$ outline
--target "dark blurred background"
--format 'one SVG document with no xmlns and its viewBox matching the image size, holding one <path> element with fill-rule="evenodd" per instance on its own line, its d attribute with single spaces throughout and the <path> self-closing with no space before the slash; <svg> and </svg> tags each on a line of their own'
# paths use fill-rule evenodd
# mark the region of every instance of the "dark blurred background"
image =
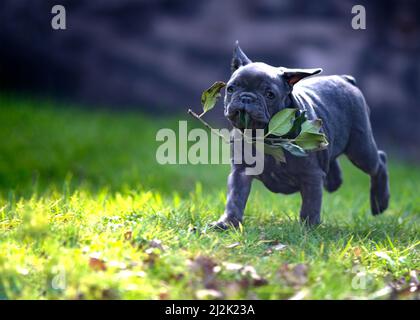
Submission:
<svg viewBox="0 0 420 320">
<path fill-rule="evenodd" d="M 231 54 L 235 40 L 239 40 L 242 48 L 252 60 L 290 67 L 322 67 L 325 74 L 351 74 L 355 76 L 372 110 L 371 118 L 379 144 L 412 159 L 420 159 L 420 1 L 400 1 L 322 0 L 314 1 L 292 0 L 227 1 L 147 0 L 54 0 L 2 0 L 0 4 L 0 91 L 32 96 L 47 97 L 93 107 L 111 108 L 117 110 L 137 109 L 146 112 L 165 114 L 183 114 L 189 105 L 198 110 L 201 92 L 215 81 L 228 79 Z M 56 4 L 64 5 L 67 11 L 67 30 L 53 30 L 51 26 L 51 7 Z M 357 4 L 365 5 L 367 15 L 367 30 L 353 30 L 351 7 Z M 222 111 L 220 107 L 213 117 L 221 119 Z"/>
</svg>

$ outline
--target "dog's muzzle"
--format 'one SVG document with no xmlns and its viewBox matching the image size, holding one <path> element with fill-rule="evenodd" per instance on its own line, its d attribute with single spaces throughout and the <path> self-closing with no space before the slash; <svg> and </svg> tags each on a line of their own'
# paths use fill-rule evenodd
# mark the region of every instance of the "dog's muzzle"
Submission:
<svg viewBox="0 0 420 320">
<path fill-rule="evenodd" d="M 265 104 L 257 95 L 250 92 L 245 92 L 232 99 L 232 100 L 227 106 L 226 110 L 225 115 L 236 128 L 242 129 L 246 128 L 251 129 L 261 129 L 265 128 L 269 121 L 269 117 L 267 113 Z"/>
</svg>

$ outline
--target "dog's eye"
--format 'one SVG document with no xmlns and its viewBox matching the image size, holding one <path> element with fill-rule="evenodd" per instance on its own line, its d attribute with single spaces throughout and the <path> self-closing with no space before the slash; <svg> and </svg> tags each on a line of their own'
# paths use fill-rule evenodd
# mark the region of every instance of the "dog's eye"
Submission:
<svg viewBox="0 0 420 320">
<path fill-rule="evenodd" d="M 267 90 L 265 94 L 267 98 L 272 99 L 276 98 L 275 97 L 274 91 L 273 93 L 271 90 Z"/>
<path fill-rule="evenodd" d="M 232 85 L 227 87 L 227 92 L 229 93 L 233 93 L 234 92 L 234 88 Z"/>
</svg>

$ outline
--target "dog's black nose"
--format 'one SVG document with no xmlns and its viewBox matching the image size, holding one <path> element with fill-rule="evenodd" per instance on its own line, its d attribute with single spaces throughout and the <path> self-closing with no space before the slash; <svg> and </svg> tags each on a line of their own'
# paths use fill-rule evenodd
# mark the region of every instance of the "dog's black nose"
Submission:
<svg viewBox="0 0 420 320">
<path fill-rule="evenodd" d="M 240 95 L 240 99 L 243 104 L 250 104 L 256 101 L 256 96 L 254 94 L 250 93 L 243 93 Z"/>
</svg>

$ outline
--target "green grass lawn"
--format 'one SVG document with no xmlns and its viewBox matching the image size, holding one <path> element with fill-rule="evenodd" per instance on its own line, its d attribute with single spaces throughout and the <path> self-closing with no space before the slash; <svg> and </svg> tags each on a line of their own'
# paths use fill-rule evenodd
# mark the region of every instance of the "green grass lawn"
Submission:
<svg viewBox="0 0 420 320">
<path fill-rule="evenodd" d="M 369 179 L 343 159 L 344 184 L 338 192 L 324 195 L 323 224 L 314 229 L 307 229 L 298 223 L 300 197 L 272 194 L 256 181 L 246 210 L 243 228 L 220 233 L 206 229 L 206 225 L 220 216 L 224 209 L 226 177 L 230 167 L 224 165 L 208 165 L 160 166 L 155 161 L 156 131 L 163 126 L 176 128 L 178 119 L 159 119 L 135 113 L 123 114 L 87 111 L 28 100 L 0 97 L 0 299 L 183 299 L 206 298 L 289 299 L 418 298 L 418 286 L 415 282 L 420 268 L 419 244 L 420 182 L 420 168 L 397 161 L 390 154 L 391 206 L 382 216 L 372 217 L 369 211 Z"/>
</svg>

